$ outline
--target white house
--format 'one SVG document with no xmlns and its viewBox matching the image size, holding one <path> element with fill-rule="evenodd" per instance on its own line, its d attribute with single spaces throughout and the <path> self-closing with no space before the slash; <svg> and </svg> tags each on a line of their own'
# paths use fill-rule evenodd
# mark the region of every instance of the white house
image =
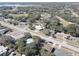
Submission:
<svg viewBox="0 0 79 59">
<path fill-rule="evenodd" d="M 19 22 L 18 25 L 19 27 L 24 28 L 26 27 L 26 23 L 24 22 Z"/>
<path fill-rule="evenodd" d="M 3 56 L 1 55 L 6 55 L 7 49 L 7 47 L 1 46 L 0 47 L 0 55 Z"/>
<path fill-rule="evenodd" d="M 31 43 L 35 41 L 31 38 L 28 38 L 26 44 L 30 44 Z"/>
<path fill-rule="evenodd" d="M 12 19 L 4 19 L 5 22 L 7 22 L 11 20 Z"/>
<path fill-rule="evenodd" d="M 34 27 L 38 30 L 41 30 L 42 28 L 42 26 L 41 25 L 37 25 Z"/>
<path fill-rule="evenodd" d="M 35 27 L 35 31 L 37 32 L 43 29 L 44 29 L 44 28 L 43 24 L 39 23 L 37 23 L 33 26 Z"/>
<path fill-rule="evenodd" d="M 22 56 L 27 56 L 23 54 Z"/>
<path fill-rule="evenodd" d="M 26 25 L 26 23 L 24 22 L 19 22 L 19 25 Z"/>
<path fill-rule="evenodd" d="M 47 19 L 51 17 L 51 14 L 47 13 L 42 13 L 41 16 L 42 19 Z"/>
</svg>

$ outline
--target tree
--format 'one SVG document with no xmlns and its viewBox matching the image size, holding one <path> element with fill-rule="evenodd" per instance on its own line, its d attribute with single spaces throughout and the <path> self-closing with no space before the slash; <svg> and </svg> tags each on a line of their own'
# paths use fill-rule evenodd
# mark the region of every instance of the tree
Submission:
<svg viewBox="0 0 79 59">
<path fill-rule="evenodd" d="M 45 21 L 46 24 L 45 27 L 47 29 L 59 31 L 62 31 L 63 29 L 62 23 L 61 25 L 59 21 L 55 19 L 56 20 L 50 21 Z"/>
<path fill-rule="evenodd" d="M 47 51 L 47 50 L 42 48 L 40 51 L 40 55 L 43 56 L 55 56 L 55 54 L 51 52 L 51 53 Z"/>
<path fill-rule="evenodd" d="M 35 56 L 36 55 L 36 51 L 38 50 L 32 49 L 27 48 L 25 51 L 25 55 L 28 56 Z"/>
<path fill-rule="evenodd" d="M 34 43 L 36 46 L 36 48 L 38 51 L 39 54 L 39 50 L 42 48 L 41 43 L 42 42 L 43 42 L 45 41 L 40 38 L 41 37 L 36 36 L 31 37 L 34 39 Z"/>
<path fill-rule="evenodd" d="M 16 46 L 14 44 L 10 43 L 9 45 L 8 43 L 8 48 L 12 49 Z"/>
<path fill-rule="evenodd" d="M 20 54 L 24 54 L 28 56 L 37 55 L 39 54 L 39 48 L 38 43 L 39 45 L 39 38 L 38 40 L 36 36 L 35 39 L 36 40 L 32 43 L 28 44 L 26 44 L 26 40 L 25 39 L 21 39 L 17 40 L 16 44 L 17 46 L 17 50 Z"/>
<path fill-rule="evenodd" d="M 71 24 L 69 25 L 65 28 L 68 34 L 69 32 L 72 36 L 73 35 L 76 33 L 76 28 L 75 24 Z"/>
<path fill-rule="evenodd" d="M 16 43 L 17 47 L 17 51 L 21 54 L 24 54 L 26 47 L 26 41 L 25 41 L 21 39 L 19 39 L 19 41 L 18 39 Z"/>
<path fill-rule="evenodd" d="M 42 41 L 39 37 L 35 36 L 31 37 L 34 39 L 34 42 L 29 44 L 26 46 L 25 55 L 34 56 L 35 55 L 39 55 L 39 50 L 41 49 L 40 44 L 41 40 Z"/>
<path fill-rule="evenodd" d="M 37 50 L 35 45 L 31 45 L 33 46 L 30 45 L 28 46 L 26 46 L 25 55 L 29 56 L 33 56 L 37 55 L 37 51 L 39 50 Z"/>
<path fill-rule="evenodd" d="M 41 31 L 46 35 L 50 36 L 50 30 L 49 29 L 45 29 Z"/>
<path fill-rule="evenodd" d="M 40 50 L 40 55 L 43 56 L 47 56 L 47 50 L 43 49 Z"/>
<path fill-rule="evenodd" d="M 2 36 L 1 32 L 0 34 L 0 38 Z"/>
<path fill-rule="evenodd" d="M 32 30 L 35 30 L 35 27 L 31 24 L 29 24 L 29 28 Z"/>
<path fill-rule="evenodd" d="M 39 44 L 41 42 L 41 38 L 37 36 L 32 36 L 33 40 L 34 38 L 34 43 Z"/>
<path fill-rule="evenodd" d="M 26 39 L 31 38 L 31 34 L 29 33 L 24 33 L 24 36 Z"/>
<path fill-rule="evenodd" d="M 23 15 L 21 16 L 16 16 L 14 19 L 18 21 L 25 22 L 27 21 L 27 17 Z"/>
<path fill-rule="evenodd" d="M 15 26 L 19 24 L 18 23 L 17 21 L 12 21 L 12 22 Z"/>
<path fill-rule="evenodd" d="M 79 37 L 79 26 L 77 26 L 76 29 L 76 37 Z"/>
</svg>

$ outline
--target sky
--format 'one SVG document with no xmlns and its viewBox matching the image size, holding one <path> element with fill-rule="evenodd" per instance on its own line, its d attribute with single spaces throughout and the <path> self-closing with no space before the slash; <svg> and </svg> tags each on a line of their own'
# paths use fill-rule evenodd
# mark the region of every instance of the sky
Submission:
<svg viewBox="0 0 79 59">
<path fill-rule="evenodd" d="M 79 0 L 0 0 L 0 2 L 79 2 Z"/>
</svg>

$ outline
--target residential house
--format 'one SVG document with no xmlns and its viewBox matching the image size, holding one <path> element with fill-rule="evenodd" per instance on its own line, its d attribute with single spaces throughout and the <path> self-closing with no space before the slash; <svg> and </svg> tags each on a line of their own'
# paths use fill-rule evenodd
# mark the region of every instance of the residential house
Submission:
<svg viewBox="0 0 79 59">
<path fill-rule="evenodd" d="M 35 23 L 34 25 L 36 33 L 37 32 L 44 29 L 43 23 L 42 25 L 39 21 L 39 23 Z"/>
<path fill-rule="evenodd" d="M 12 19 L 7 18 L 9 19 L 4 19 L 5 22 L 7 22 L 11 20 Z"/>
<path fill-rule="evenodd" d="M 8 28 L 0 28 L 0 34 L 5 34 L 11 30 Z"/>
<path fill-rule="evenodd" d="M 14 37 L 14 40 L 20 39 L 20 38 L 24 37 L 24 33 L 16 30 L 12 31 L 14 32 L 10 32 L 6 33 L 6 35 L 11 36 L 13 39 Z"/>
<path fill-rule="evenodd" d="M 3 21 L 4 19 L 1 15 L 0 17 L 0 21 Z"/>
<path fill-rule="evenodd" d="M 55 49 L 54 48 L 50 42 L 44 42 L 40 44 L 41 47 L 49 52 L 49 53 L 54 52 Z"/>
<path fill-rule="evenodd" d="M 65 40 L 66 39 L 70 36 L 72 36 L 70 34 L 66 34 L 62 32 L 60 33 L 56 33 L 55 36 L 57 39 Z"/>
<path fill-rule="evenodd" d="M 79 41 L 79 37 L 75 37 L 71 36 L 70 35 L 69 40 L 75 40 Z"/>
<path fill-rule="evenodd" d="M 28 38 L 26 42 L 26 44 L 30 44 L 31 43 L 35 41 L 31 38 Z"/>
<path fill-rule="evenodd" d="M 0 56 L 6 56 L 7 50 L 9 48 L 2 46 L 0 46 Z"/>
<path fill-rule="evenodd" d="M 47 19 L 51 18 L 51 14 L 47 13 L 42 13 L 41 15 L 41 19 Z"/>
<path fill-rule="evenodd" d="M 11 36 L 6 35 L 2 35 L 0 38 L 0 43 L 1 45 L 6 46 L 8 40 L 11 40 L 15 43 L 14 37 L 13 39 Z"/>
</svg>

